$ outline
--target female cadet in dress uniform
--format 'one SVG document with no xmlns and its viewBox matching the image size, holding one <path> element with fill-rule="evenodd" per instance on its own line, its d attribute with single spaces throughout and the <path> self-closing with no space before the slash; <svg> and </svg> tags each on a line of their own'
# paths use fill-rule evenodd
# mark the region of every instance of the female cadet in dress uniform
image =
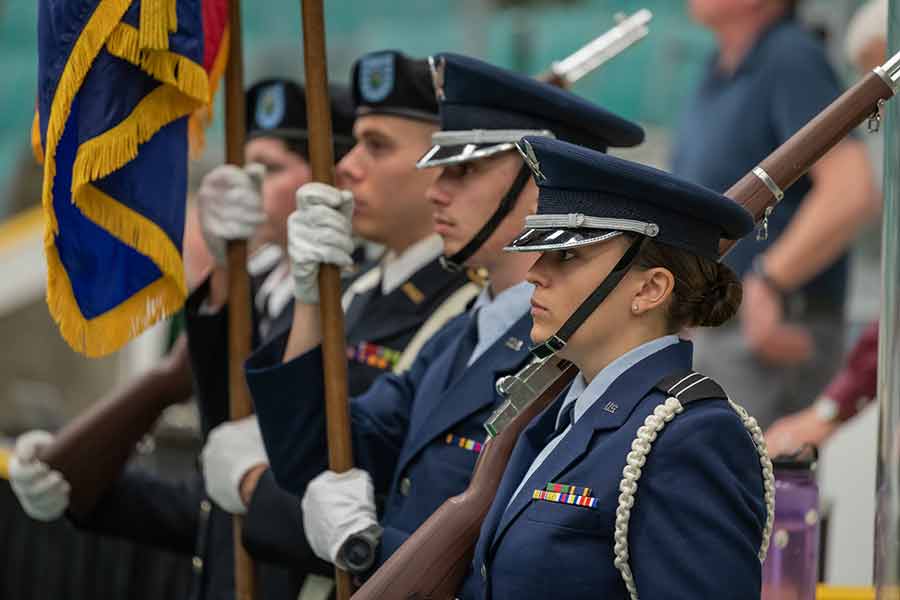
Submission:
<svg viewBox="0 0 900 600">
<path fill-rule="evenodd" d="M 464 585 L 460 598 L 647 598 L 759 598 L 761 569 L 771 525 L 773 496 L 771 468 L 758 425 L 711 380 L 691 371 L 692 345 L 676 336 L 684 326 L 719 326 L 734 315 L 741 301 L 741 286 L 731 269 L 717 262 L 719 238 L 738 239 L 752 230 L 752 215 L 726 197 L 652 169 L 556 140 L 527 138 L 519 144 L 540 183 L 539 214 L 527 218 L 525 231 L 506 250 L 543 253 L 531 269 L 533 337 L 582 370 L 570 388 L 522 432 L 476 545 L 474 568 Z"/>
</svg>

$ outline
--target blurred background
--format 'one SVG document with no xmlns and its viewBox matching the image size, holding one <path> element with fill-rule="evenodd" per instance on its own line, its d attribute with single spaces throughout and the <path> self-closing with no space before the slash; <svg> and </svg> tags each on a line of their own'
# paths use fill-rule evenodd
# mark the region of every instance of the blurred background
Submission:
<svg viewBox="0 0 900 600">
<path fill-rule="evenodd" d="M 626 154 L 630 158 L 665 168 L 669 149 L 669 133 L 714 46 L 711 34 L 693 23 L 679 0 L 454 0 L 373 0 L 369 1 L 329 0 L 325 3 L 329 68 L 333 80 L 347 82 L 352 61 L 364 52 L 392 47 L 418 57 L 445 50 L 470 54 L 525 73 L 538 74 L 614 24 L 614 15 L 646 8 L 654 13 L 648 37 L 575 86 L 574 91 L 646 126 L 649 142 Z M 32 0 L 0 0 L 0 293 L 0 339 L 5 341 L 0 357 L 0 443 L 29 428 L 56 429 L 113 387 L 154 362 L 170 338 L 169 324 L 155 328 L 112 357 L 89 361 L 73 353 L 59 336 L 44 304 L 45 268 L 41 240 L 43 223 L 38 208 L 42 173 L 31 156 L 30 135 L 36 87 L 36 2 Z M 870 409 L 829 443 L 822 462 L 821 486 L 831 509 L 824 573 L 827 581 L 846 585 L 871 583 L 876 414 Z M 245 82 L 273 76 L 302 78 L 299 1 L 268 0 L 244 4 Z M 153 441 L 148 441 L 142 460 L 174 477 L 191 467 L 189 458 L 197 448 L 194 410 L 187 405 L 170 411 Z M 876 223 L 858 240 L 854 253 L 848 342 L 852 342 L 860 325 L 877 316 L 879 227 Z M 808 0 L 801 4 L 802 21 L 825 38 L 833 64 L 848 84 L 856 78 L 842 54 L 846 25 L 860 0 Z M 42 542 L 29 533 L 17 544 L 6 530 L 9 561 L 0 561 L 0 597 L 21 598 L 1 591 L 13 589 L 17 560 L 27 560 L 30 547 L 69 533 L 46 529 L 48 538 Z M 220 97 L 204 156 L 192 166 L 195 180 L 224 157 Z M 147 557 L 129 552 L 128 564 L 143 564 Z M 116 588 L 99 575 L 95 590 Z M 122 556 L 125 545 L 97 550 Z M 17 505 L 4 500 L 0 511 L 18 511 Z"/>
</svg>

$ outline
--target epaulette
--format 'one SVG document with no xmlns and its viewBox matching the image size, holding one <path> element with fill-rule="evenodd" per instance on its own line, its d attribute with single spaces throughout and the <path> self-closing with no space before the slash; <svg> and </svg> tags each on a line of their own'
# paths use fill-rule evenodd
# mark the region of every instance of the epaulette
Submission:
<svg viewBox="0 0 900 600">
<path fill-rule="evenodd" d="M 665 377 L 653 387 L 664 393 L 668 397 L 673 397 L 679 400 L 682 406 L 699 400 L 712 399 L 726 399 L 727 395 L 724 389 L 712 379 L 694 371 L 684 371 Z"/>
</svg>

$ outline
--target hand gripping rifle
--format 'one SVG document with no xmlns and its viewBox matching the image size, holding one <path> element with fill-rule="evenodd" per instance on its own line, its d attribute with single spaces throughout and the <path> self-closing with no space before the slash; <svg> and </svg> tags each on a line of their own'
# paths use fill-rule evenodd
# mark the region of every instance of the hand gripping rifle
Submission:
<svg viewBox="0 0 900 600">
<path fill-rule="evenodd" d="M 442 600 L 454 598 L 471 560 L 481 525 L 491 505 L 510 455 L 519 435 L 533 418 L 548 406 L 569 383 L 577 372 L 577 368 L 555 355 L 543 360 L 531 363 L 518 373 L 498 383 L 498 390 L 507 397 L 485 425 L 489 435 L 476 464 L 471 483 L 463 493 L 447 500 L 391 557 L 354 596 L 354 600 L 394 600 L 429 599 Z M 865 120 L 870 119 L 870 129 L 878 124 L 881 105 L 892 96 L 900 85 L 900 52 L 847 91 L 728 190 L 725 194 L 752 212 L 764 233 L 767 218 L 783 196 L 783 191 L 808 171 L 816 161 Z M 720 253 L 724 256 L 736 242 L 731 241 L 720 244 Z"/>
<path fill-rule="evenodd" d="M 192 374 L 186 336 L 182 334 L 166 358 L 149 371 L 135 378 L 112 392 L 59 431 L 52 444 L 39 450 L 38 455 L 40 459 L 62 473 L 71 486 L 69 510 L 76 515 L 85 516 L 93 509 L 97 501 L 116 479 L 133 453 L 137 444 L 151 429 L 165 408 L 173 404 L 185 401 L 192 395 Z"/>
</svg>

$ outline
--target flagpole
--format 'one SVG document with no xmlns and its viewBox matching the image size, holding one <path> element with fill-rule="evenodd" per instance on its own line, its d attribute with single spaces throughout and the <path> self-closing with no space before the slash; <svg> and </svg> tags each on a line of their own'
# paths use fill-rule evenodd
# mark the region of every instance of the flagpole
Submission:
<svg viewBox="0 0 900 600">
<path fill-rule="evenodd" d="M 252 415 L 251 397 L 243 374 L 243 364 L 250 352 L 251 339 L 250 286 L 247 270 L 247 242 L 242 240 L 229 242 L 227 249 L 228 272 L 229 380 L 230 415 L 232 421 Z M 225 81 L 225 117 L 226 139 L 225 153 L 227 163 L 242 166 L 244 161 L 245 129 L 245 95 L 243 87 L 243 71 L 240 0 L 229 0 L 229 50 Z M 242 523 L 240 517 L 235 516 L 233 526 L 234 572 L 236 600 L 254 600 L 256 587 L 254 565 L 242 542 Z"/>
<path fill-rule="evenodd" d="M 326 396 L 326 423 L 330 470 L 343 473 L 353 467 L 350 432 L 344 323 L 341 305 L 340 273 L 335 266 L 321 265 L 319 275 L 320 310 L 322 327 L 324 376 Z M 309 125 L 309 151 L 313 180 L 334 185 L 334 164 L 326 57 L 323 0 L 301 0 L 307 113 Z M 349 600 L 352 590 L 350 576 L 344 571 L 336 568 L 337 600 Z"/>
<path fill-rule="evenodd" d="M 900 216 L 900 182 L 895 161 L 900 153 L 900 104 L 892 102 L 885 106 L 884 132 L 884 196 L 881 269 L 882 274 L 878 364 L 877 396 L 879 404 L 879 434 L 876 479 L 876 503 L 874 549 L 874 581 L 877 599 L 896 598 L 900 589 L 900 433 L 900 319 L 900 237 L 897 230 L 897 223 Z M 900 51 L 900 0 L 891 0 L 888 4 L 888 53 Z"/>
</svg>

